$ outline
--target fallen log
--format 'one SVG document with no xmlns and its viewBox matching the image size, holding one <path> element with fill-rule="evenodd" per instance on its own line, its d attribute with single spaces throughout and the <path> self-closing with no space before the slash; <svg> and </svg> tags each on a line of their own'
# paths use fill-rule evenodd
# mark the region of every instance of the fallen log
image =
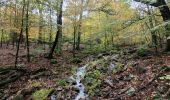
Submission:
<svg viewBox="0 0 170 100">
<path fill-rule="evenodd" d="M 28 78 L 38 78 L 40 76 L 46 76 L 49 74 L 47 72 L 48 70 L 44 68 L 40 68 L 40 69 L 34 71 L 30 71 L 26 69 L 20 68 L 6 67 L 8 68 L 0 68 L 0 75 L 5 74 L 7 74 L 11 72 L 12 71 L 17 71 L 11 74 L 10 75 L 9 77 L 1 79 L 0 83 L 0 87 L 1 87 L 7 84 L 15 81 L 21 77 L 24 76 L 28 75 L 27 79 Z"/>
<path fill-rule="evenodd" d="M 0 87 L 1 87 L 7 84 L 15 81 L 23 75 L 24 74 L 19 73 L 21 74 L 16 74 L 11 76 L 6 79 L 1 81 L 0 83 Z"/>
<path fill-rule="evenodd" d="M 0 75 L 3 75 L 7 73 L 12 69 L 8 68 L 0 68 Z"/>
</svg>

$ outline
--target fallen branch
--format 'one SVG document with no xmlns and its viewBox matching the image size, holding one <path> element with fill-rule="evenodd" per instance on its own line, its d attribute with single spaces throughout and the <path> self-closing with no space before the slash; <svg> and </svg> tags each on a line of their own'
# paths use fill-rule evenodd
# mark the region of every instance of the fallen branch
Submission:
<svg viewBox="0 0 170 100">
<path fill-rule="evenodd" d="M 157 79 L 159 78 L 159 76 L 165 72 L 167 68 L 162 69 L 157 75 L 156 74 L 154 78 L 150 80 L 147 84 L 140 87 L 138 87 L 140 88 L 136 90 L 136 92 L 131 96 L 133 97 L 134 96 L 141 91 L 145 89 L 150 85 Z"/>
</svg>

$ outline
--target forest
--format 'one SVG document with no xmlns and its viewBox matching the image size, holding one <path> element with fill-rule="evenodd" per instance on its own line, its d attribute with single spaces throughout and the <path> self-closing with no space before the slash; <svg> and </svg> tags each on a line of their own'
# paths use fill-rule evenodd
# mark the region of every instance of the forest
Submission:
<svg viewBox="0 0 170 100">
<path fill-rule="evenodd" d="M 170 0 L 0 0 L 0 100 L 169 100 L 170 98 Z"/>
</svg>

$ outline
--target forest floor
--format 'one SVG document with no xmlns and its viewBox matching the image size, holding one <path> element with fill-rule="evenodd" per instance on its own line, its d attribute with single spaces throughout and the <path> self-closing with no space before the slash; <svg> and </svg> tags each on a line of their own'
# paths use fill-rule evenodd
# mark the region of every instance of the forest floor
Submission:
<svg viewBox="0 0 170 100">
<path fill-rule="evenodd" d="M 68 50 L 63 51 L 63 55 L 55 55 L 54 57 L 58 61 L 48 60 L 44 56 L 48 52 L 41 47 L 31 47 L 31 62 L 27 64 L 26 57 L 26 51 L 22 45 L 19 54 L 18 68 L 14 68 L 15 55 L 16 51 L 12 46 L 7 48 L 1 48 L 0 51 L 0 99 L 3 100 L 9 99 L 24 100 L 29 100 L 33 98 L 37 98 L 35 92 L 42 89 L 50 89 L 50 92 L 46 91 L 44 95 L 45 99 L 53 100 L 51 96 L 57 95 L 58 100 L 70 100 L 74 99 L 78 92 L 67 82 L 68 77 L 69 77 L 74 73 L 76 68 L 84 65 L 88 62 L 92 62 L 91 66 L 87 72 L 88 76 L 85 76 L 85 82 L 88 77 L 92 78 L 96 78 L 99 84 L 95 82 L 91 82 L 91 84 L 86 91 L 88 92 L 90 100 L 134 100 L 153 99 L 160 98 L 167 99 L 170 94 L 170 54 L 166 52 L 160 53 L 159 55 L 155 55 L 152 50 L 146 55 L 142 57 L 136 55 L 136 52 L 131 53 L 123 52 L 123 53 L 118 50 L 116 54 L 112 53 L 102 53 L 94 55 L 84 54 L 81 52 L 77 53 L 77 55 L 81 61 L 74 62 L 72 57 L 72 53 Z M 110 73 L 108 69 L 110 64 L 114 64 L 122 69 L 121 70 Z M 101 71 L 95 76 L 91 77 L 89 74 L 98 73 L 97 71 Z M 40 97 L 36 100 L 39 100 L 43 99 L 39 93 Z M 120 55 L 116 58 L 112 58 L 117 55 Z M 90 61 L 87 61 L 87 59 L 94 59 Z M 108 67 L 105 71 L 104 66 Z M 84 86 L 88 86 L 86 82 Z M 123 49 L 126 50 L 126 48 Z"/>
</svg>

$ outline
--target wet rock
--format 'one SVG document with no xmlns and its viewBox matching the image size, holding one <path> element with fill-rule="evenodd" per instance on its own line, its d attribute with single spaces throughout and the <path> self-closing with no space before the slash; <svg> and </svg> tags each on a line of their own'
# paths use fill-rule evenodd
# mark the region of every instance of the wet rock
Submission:
<svg viewBox="0 0 170 100">
<path fill-rule="evenodd" d="M 115 69 L 115 64 L 111 63 L 110 64 L 108 68 L 108 73 L 111 74 L 112 74 L 114 67 Z"/>
<path fill-rule="evenodd" d="M 51 95 L 50 98 L 52 100 L 57 100 L 57 96 L 55 95 Z"/>
<path fill-rule="evenodd" d="M 124 81 L 130 81 L 136 77 L 132 74 L 130 74 L 124 77 L 123 78 Z"/>
<path fill-rule="evenodd" d="M 132 96 L 133 96 L 135 92 L 135 88 L 132 87 L 128 89 L 126 93 L 127 95 Z"/>
<path fill-rule="evenodd" d="M 63 89 L 62 87 L 59 87 L 55 90 L 60 91 L 64 90 Z"/>
<path fill-rule="evenodd" d="M 75 80 L 73 76 L 72 76 L 68 78 L 67 77 L 66 82 L 73 84 L 71 83 L 75 83 Z"/>
<path fill-rule="evenodd" d="M 103 57 L 103 54 L 98 54 L 97 57 L 99 59 Z"/>
</svg>

